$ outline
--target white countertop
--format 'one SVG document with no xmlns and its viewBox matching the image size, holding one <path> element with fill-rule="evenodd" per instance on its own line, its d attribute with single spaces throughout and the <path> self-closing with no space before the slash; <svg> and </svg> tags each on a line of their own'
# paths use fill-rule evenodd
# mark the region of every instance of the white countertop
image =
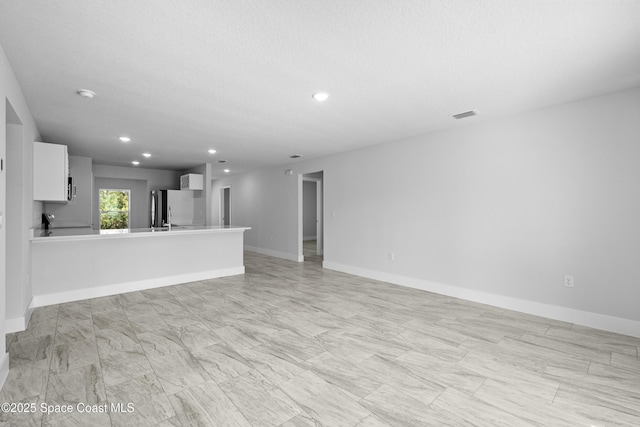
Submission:
<svg viewBox="0 0 640 427">
<path fill-rule="evenodd" d="M 171 227 L 112 230 L 95 230 L 89 227 L 59 228 L 55 228 L 46 230 L 40 227 L 36 227 L 32 229 L 31 241 L 36 242 L 42 242 L 74 240 L 144 237 L 151 237 L 170 236 L 187 234 L 216 233 L 237 232 L 251 229 L 250 227 L 232 226 L 173 226 Z"/>
</svg>

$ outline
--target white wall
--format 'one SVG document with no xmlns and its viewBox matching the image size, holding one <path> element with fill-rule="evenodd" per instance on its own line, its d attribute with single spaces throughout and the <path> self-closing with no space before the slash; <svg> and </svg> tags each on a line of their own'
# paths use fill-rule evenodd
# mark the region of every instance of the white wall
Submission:
<svg viewBox="0 0 640 427">
<path fill-rule="evenodd" d="M 220 189 L 225 186 L 230 186 L 230 215 L 232 224 L 238 226 L 246 226 L 251 223 L 252 229 L 245 232 L 245 246 L 253 250 L 260 250 L 264 253 L 298 261 L 301 253 L 301 244 L 298 240 L 298 203 L 297 194 L 302 192 L 302 178 L 297 176 L 284 175 L 285 167 L 276 169 L 264 170 L 242 175 L 228 177 L 214 181 L 212 185 L 213 224 L 220 224 L 219 207 L 219 199 Z"/>
<path fill-rule="evenodd" d="M 94 184 L 94 228 L 99 228 L 98 188 L 107 188 L 103 185 L 124 185 L 125 189 L 131 189 L 136 194 L 132 194 L 131 219 L 133 228 L 146 228 L 150 226 L 150 194 L 151 190 L 168 189 L 179 189 L 179 181 L 181 173 L 176 171 L 130 167 L 123 167 L 107 165 L 93 164 Z M 110 181 L 105 179 L 113 179 L 121 181 Z M 146 190 L 142 189 L 146 182 Z M 110 188 L 120 188 L 114 186 Z"/>
<path fill-rule="evenodd" d="M 183 171 L 181 174 L 194 173 L 203 175 L 203 180 L 204 190 L 193 190 L 194 198 L 194 217 L 193 219 L 194 223 L 201 223 L 207 225 L 212 224 L 211 197 L 211 163 L 207 163 L 197 167 Z"/>
<path fill-rule="evenodd" d="M 296 245 L 298 179 L 283 172 L 292 167 L 297 174 L 324 169 L 325 266 L 477 300 L 640 335 L 640 286 L 640 127 L 640 89 L 634 89 L 493 121 L 474 123 L 471 118 L 466 126 L 401 141 L 216 181 L 213 188 L 231 184 L 234 224 L 254 227 L 247 235 L 247 246 L 293 259 L 299 251 Z M 575 276 L 575 289 L 563 287 L 564 274 Z M 389 261 L 389 251 L 395 253 L 396 261 Z"/>
<path fill-rule="evenodd" d="M 88 157 L 74 156 L 69 155 L 69 167 L 70 175 L 74 178 L 74 182 L 76 197 L 68 203 L 44 203 L 45 212 L 54 214 L 57 222 L 71 222 L 76 224 L 83 223 L 90 226 L 94 221 L 94 215 L 91 214 L 95 208 L 94 203 L 97 197 L 94 198 L 94 187 L 92 168 L 92 159 Z"/>
<path fill-rule="evenodd" d="M 93 229 L 100 229 L 100 217 L 99 194 L 100 189 L 130 190 L 129 196 L 130 200 L 129 205 L 129 228 L 137 229 L 150 227 L 150 192 L 148 189 L 147 181 L 131 179 L 101 178 L 95 178 L 94 183 L 93 194 L 95 194 L 93 202 Z"/>
<path fill-rule="evenodd" d="M 43 204 L 32 200 L 32 142 L 41 139 L 23 94 L 2 47 L 0 45 L 0 119 L 0 157 L 6 161 L 7 140 L 7 128 L 6 124 L 10 115 L 15 115 L 9 122 L 22 124 L 22 159 L 21 164 L 11 166 L 21 169 L 22 181 L 22 190 L 18 200 L 12 202 L 22 206 L 20 217 L 23 229 L 18 236 L 19 242 L 7 241 L 6 230 L 4 226 L 0 228 L 0 294 L 3 302 L 0 306 L 0 387 L 4 381 L 8 368 L 8 358 L 6 354 L 5 337 L 7 326 L 7 306 L 12 307 L 12 302 L 5 299 L 7 294 L 6 285 L 6 256 L 8 247 L 19 252 L 21 265 L 29 265 L 30 252 L 27 237 L 29 228 L 39 222 Z M 0 170 L 0 212 L 6 212 L 7 201 L 6 172 Z M 28 278 L 23 276 L 18 284 L 11 284 L 21 288 L 23 292 L 14 292 L 15 288 L 10 290 L 11 295 L 19 294 L 26 300 L 30 300 L 31 286 Z M 9 104 L 12 111 L 6 109 Z"/>
</svg>

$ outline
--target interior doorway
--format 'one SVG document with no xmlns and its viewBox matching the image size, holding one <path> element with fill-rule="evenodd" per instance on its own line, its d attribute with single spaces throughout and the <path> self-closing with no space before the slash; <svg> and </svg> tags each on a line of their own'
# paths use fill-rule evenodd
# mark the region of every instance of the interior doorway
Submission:
<svg viewBox="0 0 640 427">
<path fill-rule="evenodd" d="M 230 209 L 230 186 L 220 188 L 220 226 L 231 226 Z"/>
<path fill-rule="evenodd" d="M 321 261 L 324 253 L 324 241 L 323 237 L 324 233 L 323 202 L 323 171 L 312 173 L 304 174 L 302 178 L 302 227 L 301 240 L 302 256 L 305 261 L 309 261 L 314 260 Z"/>
</svg>

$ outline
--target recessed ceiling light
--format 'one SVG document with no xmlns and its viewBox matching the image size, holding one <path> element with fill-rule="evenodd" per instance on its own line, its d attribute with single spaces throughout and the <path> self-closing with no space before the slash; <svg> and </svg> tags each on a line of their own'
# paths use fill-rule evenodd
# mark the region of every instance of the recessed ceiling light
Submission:
<svg viewBox="0 0 640 427">
<path fill-rule="evenodd" d="M 147 158 L 150 158 L 152 155 L 149 153 L 143 153 L 142 155 Z"/>
<path fill-rule="evenodd" d="M 293 159 L 301 158 L 303 156 L 299 154 L 294 154 L 289 157 Z"/>
<path fill-rule="evenodd" d="M 216 152 L 216 150 L 214 149 L 209 149 L 208 152 L 210 154 L 215 154 Z"/>
<path fill-rule="evenodd" d="M 329 94 L 325 92 L 316 92 L 318 93 L 314 93 L 312 96 L 315 100 L 321 102 L 326 100 L 329 96 Z"/>
<path fill-rule="evenodd" d="M 82 97 L 91 99 L 92 98 L 96 95 L 93 91 L 85 89 L 80 89 L 76 91 L 77 94 Z"/>
<path fill-rule="evenodd" d="M 231 171 L 228 169 L 224 169 L 225 174 L 226 173 L 229 173 Z"/>
<path fill-rule="evenodd" d="M 121 136 L 120 135 L 119 140 L 122 142 L 126 143 L 131 141 L 131 138 L 126 136 Z"/>
<path fill-rule="evenodd" d="M 472 110 L 453 115 L 454 118 L 457 119 L 462 119 L 468 117 L 474 116 L 478 114 L 478 111 L 476 110 Z"/>
<path fill-rule="evenodd" d="M 133 165 L 137 165 L 136 166 L 140 164 L 140 162 L 138 161 L 133 161 L 131 162 Z"/>
</svg>

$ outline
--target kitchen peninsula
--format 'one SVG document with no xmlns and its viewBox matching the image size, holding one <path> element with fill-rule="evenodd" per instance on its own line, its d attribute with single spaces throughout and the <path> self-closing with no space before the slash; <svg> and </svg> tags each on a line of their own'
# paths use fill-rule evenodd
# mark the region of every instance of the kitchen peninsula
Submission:
<svg viewBox="0 0 640 427">
<path fill-rule="evenodd" d="M 111 230 L 73 229 L 50 229 L 34 228 L 31 239 L 32 255 L 31 262 L 33 301 L 35 307 L 147 289 L 244 273 L 243 256 L 243 242 L 244 232 L 249 227 L 217 226 L 191 226 L 185 227 L 119 230 L 115 233 Z"/>
</svg>

